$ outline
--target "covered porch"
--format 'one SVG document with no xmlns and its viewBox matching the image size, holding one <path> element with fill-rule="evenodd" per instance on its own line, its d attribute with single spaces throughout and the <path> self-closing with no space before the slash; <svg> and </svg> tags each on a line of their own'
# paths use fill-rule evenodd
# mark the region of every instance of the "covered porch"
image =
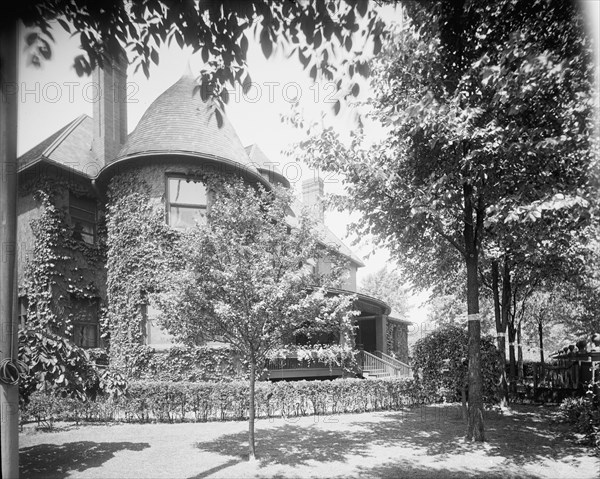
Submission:
<svg viewBox="0 0 600 479">
<path fill-rule="evenodd" d="M 355 319 L 355 328 L 354 346 L 356 353 L 356 366 L 352 372 L 341 366 L 331 366 L 315 359 L 309 361 L 299 358 L 295 355 L 290 355 L 285 358 L 271 360 L 267 361 L 268 379 L 272 380 L 319 379 L 331 379 L 349 376 L 368 377 L 372 378 L 381 377 L 409 377 L 411 373 L 408 363 L 408 322 L 389 316 L 390 308 L 385 302 L 364 294 L 358 294 L 354 306 L 361 313 Z M 344 290 L 343 294 L 354 294 Z"/>
</svg>

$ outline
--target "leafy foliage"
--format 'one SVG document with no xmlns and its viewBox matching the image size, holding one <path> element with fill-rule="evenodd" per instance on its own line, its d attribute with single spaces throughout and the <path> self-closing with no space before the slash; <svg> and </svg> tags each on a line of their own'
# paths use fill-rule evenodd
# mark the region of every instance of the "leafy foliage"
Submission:
<svg viewBox="0 0 600 479">
<path fill-rule="evenodd" d="M 362 281 L 359 290 L 360 292 L 383 300 L 392 308 L 392 315 L 402 319 L 406 319 L 409 309 L 406 282 L 397 269 L 388 269 L 387 266 L 377 272 L 369 275 Z"/>
<path fill-rule="evenodd" d="M 589 394 L 584 397 L 566 399 L 560 404 L 559 411 L 559 417 L 562 421 L 573 425 L 575 431 L 584 434 L 586 441 L 600 452 L 600 406 L 598 397 Z"/>
<path fill-rule="evenodd" d="M 248 419 L 248 403 L 249 382 L 240 380 L 223 382 L 191 382 L 139 381 L 130 383 L 127 394 L 116 399 L 109 399 L 104 396 L 85 403 L 79 401 L 63 400 L 41 394 L 33 395 L 31 404 L 23 411 L 24 417 L 39 420 L 60 419 L 102 421 L 120 420 L 146 422 L 150 421 L 169 422 Z M 322 415 L 383 410 L 394 410 L 430 402 L 418 383 L 409 379 L 385 379 L 371 380 L 349 379 L 322 380 L 324 381 L 260 382 L 256 384 L 256 412 L 258 417 L 293 417 L 313 414 Z"/>
<path fill-rule="evenodd" d="M 42 328 L 19 330 L 19 359 L 29 366 L 29 375 L 20 382 L 19 387 L 20 400 L 26 403 L 34 391 L 50 391 L 55 395 L 67 396 L 84 400 L 88 397 L 93 397 L 100 391 L 100 374 L 85 351 L 61 336 L 53 334 Z"/>
<path fill-rule="evenodd" d="M 180 346 L 174 345 L 164 352 L 160 352 L 149 346 L 138 346 L 132 354 L 134 361 L 131 365 L 131 376 L 140 379 L 175 382 L 180 381 L 198 382 L 203 381 L 220 381 L 235 378 L 239 379 L 247 375 L 247 366 L 240 360 L 232 355 L 230 348 L 199 346 Z"/>
<path fill-rule="evenodd" d="M 53 35 L 54 19 L 67 31 L 79 36 L 84 54 L 75 57 L 74 66 L 78 75 L 89 74 L 96 64 L 102 65 L 109 55 L 115 57 L 125 45 L 132 51 L 136 68 L 140 68 L 149 77 L 151 64 L 159 64 L 159 46 L 176 42 L 180 48 L 188 46 L 201 55 L 205 68 L 201 75 L 202 94 L 212 94 L 226 104 L 229 98 L 224 85 L 238 83 L 245 89 L 250 87 L 251 80 L 246 63 L 250 32 L 258 39 L 264 56 L 268 58 L 281 49 L 291 57 L 295 56 L 314 81 L 319 73 L 329 80 L 336 77 L 338 89 L 343 86 L 346 95 L 357 94 L 357 83 L 346 81 L 355 74 L 366 76 L 369 68 L 362 55 L 370 37 L 374 52 L 379 52 L 386 33 L 382 19 L 378 17 L 376 8 L 369 8 L 368 0 L 355 0 L 295 2 L 271 2 L 264 0 L 256 0 L 241 2 L 196 2 L 192 4 L 177 2 L 147 1 L 142 3 L 116 2 L 93 4 L 79 0 L 71 2 L 23 3 L 15 6 L 14 15 L 28 25 L 38 27 L 26 35 L 26 43 L 31 52 L 31 61 L 35 65 L 51 58 Z M 8 14 L 3 21 L 8 23 L 16 19 Z"/>
<path fill-rule="evenodd" d="M 460 396 L 460 392 L 466 385 L 467 380 L 468 334 L 465 328 L 453 325 L 446 325 L 435 330 L 417 341 L 414 347 L 413 356 L 413 367 L 419 376 L 426 394 L 439 397 L 446 393 L 455 399 Z M 491 338 L 483 337 L 481 343 L 481 357 L 484 399 L 488 404 L 497 401 L 497 379 L 500 375 L 498 352 Z"/>
<path fill-rule="evenodd" d="M 413 22 L 398 29 L 372 65 L 375 99 L 371 101 L 373 120 L 384 128 L 384 140 L 369 146 L 358 133 L 348 148 L 332 129 L 316 129 L 310 138 L 300 143 L 297 153 L 315 167 L 342 175 L 347 194 L 336 199 L 337 205 L 360 211 L 363 215 L 353 228 L 358 237 L 371 234 L 400 260 L 417 284 L 448 282 L 460 263 L 465 270 L 468 314 L 479 314 L 480 269 L 485 258 L 507 258 L 509 269 L 522 262 L 523 255 L 535 258 L 535 265 L 556 264 L 555 258 L 569 258 L 574 251 L 568 247 L 585 237 L 585 227 L 592 223 L 590 207 L 596 199 L 592 135 L 593 127 L 593 59 L 590 39 L 586 36 L 582 16 L 572 1 L 508 1 L 494 2 L 412 2 L 406 7 Z M 479 400 L 478 325 L 472 322 L 471 391 L 468 437 L 474 432 L 482 440 L 481 408 Z M 526 285 L 528 275 L 519 279 Z"/>
<path fill-rule="evenodd" d="M 244 184 L 241 180 L 232 180 L 214 186 L 214 199 L 208 214 L 208 226 L 198 226 L 183 233 L 181 237 L 182 267 L 167 275 L 159 293 L 153 297 L 162 313 L 161 323 L 179 340 L 186 344 L 217 338 L 227 343 L 246 360 L 259 367 L 268 353 L 300 334 L 313 338 L 329 333 L 344 337 L 347 344 L 351 342 L 351 296 L 330 295 L 327 288 L 339 285 L 344 264 L 334 264 L 338 255 L 323 245 L 314 231 L 312 221 L 307 214 L 298 215 L 290 228 L 287 219 L 292 200 L 290 193 L 283 190 L 271 192 Z M 334 260 L 331 276 L 316 278 L 311 265 L 326 254 Z"/>
<path fill-rule="evenodd" d="M 113 367 L 121 369 L 125 375 L 131 374 L 131 364 L 136 364 L 136 348 L 144 342 L 144 317 L 142 305 L 149 303 L 148 294 L 157 289 L 169 270 L 178 264 L 178 233 L 167 225 L 164 218 L 164 205 L 151 199 L 149 186 L 136 170 L 131 170 L 114 177 L 109 185 L 107 210 L 107 290 L 108 310 L 105 321 L 105 328 L 110 345 L 110 360 Z"/>
<path fill-rule="evenodd" d="M 19 193 L 22 197 L 31 195 L 39 208 L 39 214 L 30 224 L 33 235 L 33 251 L 27 255 L 20 292 L 27 300 L 27 317 L 25 328 L 19 332 L 19 359 L 29 365 L 29 374 L 20 384 L 20 400 L 26 402 L 35 390 L 50 390 L 57 394 L 81 398 L 96 396 L 99 390 L 99 373 L 87 352 L 70 342 L 73 322 L 82 314 L 74 305 L 73 301 L 84 301 L 102 297 L 103 262 L 105 258 L 105 249 L 102 239 L 93 245 L 74 239 L 72 224 L 68 221 L 63 203 L 63 195 L 70 193 L 82 197 L 89 197 L 88 189 L 71 181 L 61 179 L 36 178 L 19 186 Z M 99 237 L 103 237 L 103 223 L 99 227 Z"/>
</svg>

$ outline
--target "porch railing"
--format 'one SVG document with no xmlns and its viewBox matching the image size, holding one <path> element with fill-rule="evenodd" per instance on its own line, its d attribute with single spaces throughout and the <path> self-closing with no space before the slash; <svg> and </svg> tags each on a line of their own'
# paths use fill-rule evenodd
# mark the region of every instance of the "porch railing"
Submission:
<svg viewBox="0 0 600 479">
<path fill-rule="evenodd" d="M 409 376 L 410 367 L 407 371 L 406 364 L 402 367 L 397 367 L 390 362 L 366 351 L 359 351 L 357 356 L 358 364 L 363 373 L 363 375 L 377 377 L 405 377 Z"/>
<path fill-rule="evenodd" d="M 399 360 L 380 351 L 375 351 L 374 354 L 381 359 L 382 359 L 393 365 L 394 367 L 400 371 L 400 376 L 404 376 L 409 377 L 411 376 L 411 367 L 407 364 Z"/>
</svg>

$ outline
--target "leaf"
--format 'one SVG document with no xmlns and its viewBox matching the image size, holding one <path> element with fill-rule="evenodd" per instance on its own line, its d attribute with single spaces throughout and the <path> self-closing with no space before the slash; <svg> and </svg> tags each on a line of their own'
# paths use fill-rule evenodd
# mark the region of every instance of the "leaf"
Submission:
<svg viewBox="0 0 600 479">
<path fill-rule="evenodd" d="M 243 56 L 245 59 L 247 56 L 248 48 L 249 44 L 248 39 L 246 36 L 247 35 L 242 35 L 241 40 L 241 48 Z"/>
<path fill-rule="evenodd" d="M 152 49 L 151 54 L 151 59 L 157 66 L 159 63 L 159 55 L 157 50 L 156 49 Z"/>
<path fill-rule="evenodd" d="M 369 0 L 359 0 L 356 5 L 356 9 L 360 16 L 363 17 L 367 13 Z"/>
<path fill-rule="evenodd" d="M 218 109 L 219 108 L 215 109 L 215 114 L 218 128 L 221 128 L 223 125 L 223 116 L 220 110 Z"/>
<path fill-rule="evenodd" d="M 248 92 L 252 85 L 252 81 L 249 73 L 247 73 L 243 83 L 242 84 L 242 90 L 244 94 L 248 93 Z"/>
<path fill-rule="evenodd" d="M 271 56 L 273 49 L 273 45 L 270 37 L 268 28 L 263 26 L 260 36 L 260 42 L 262 51 L 264 55 L 267 59 Z"/>
<path fill-rule="evenodd" d="M 354 83 L 352 87 L 351 92 L 354 97 L 357 97 L 360 91 L 360 87 L 358 83 Z"/>
<path fill-rule="evenodd" d="M 57 20 L 58 22 L 67 33 L 71 33 L 70 27 L 68 23 L 64 20 L 61 18 L 57 18 Z"/>
<path fill-rule="evenodd" d="M 339 99 L 334 103 L 333 108 L 335 115 L 337 115 L 339 113 L 341 106 L 340 100 Z"/>
<path fill-rule="evenodd" d="M 29 46 L 33 45 L 38 39 L 39 38 L 39 34 L 36 32 L 32 32 L 27 35 L 25 39 L 26 45 Z"/>
</svg>

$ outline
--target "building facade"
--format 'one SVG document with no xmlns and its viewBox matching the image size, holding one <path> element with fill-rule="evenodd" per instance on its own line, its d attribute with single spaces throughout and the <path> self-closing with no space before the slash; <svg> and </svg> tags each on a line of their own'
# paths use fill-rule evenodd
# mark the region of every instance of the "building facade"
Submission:
<svg viewBox="0 0 600 479">
<path fill-rule="evenodd" d="M 114 364 L 126 366 L 133 353 L 143 346 L 166 351 L 173 345 L 172 337 L 158 325 L 148 297 L 156 291 L 159 275 L 170 267 L 174 237 L 183 229 L 205 219 L 211 196 L 203 179 L 210 175 L 234 175 L 270 189 L 274 183 L 290 188 L 289 182 L 257 145 L 243 146 L 230 122 L 213 102 L 201 100 L 193 74 L 188 71 L 152 103 L 132 133 L 127 135 L 127 108 L 123 99 L 126 80 L 125 57 L 94 72 L 94 79 L 103 93 L 94 105 L 92 118 L 82 115 L 21 156 L 19 162 L 18 239 L 19 295 L 20 321 L 22 326 L 46 328 L 70 338 L 79 346 L 92 349 L 108 348 Z M 375 298 L 359 294 L 355 306 L 361 313 L 357 318 L 356 347 L 370 353 L 391 354 L 404 362 L 408 361 L 407 322 L 391 318 L 389 305 Z M 303 181 L 303 202 L 315 212 L 324 241 L 335 246 L 348 262 L 348 277 L 342 289 L 331 294 L 356 293 L 356 271 L 364 263 L 323 224 L 323 183 L 318 177 Z M 326 272 L 328 263 L 318 262 L 316 270 Z"/>
</svg>

